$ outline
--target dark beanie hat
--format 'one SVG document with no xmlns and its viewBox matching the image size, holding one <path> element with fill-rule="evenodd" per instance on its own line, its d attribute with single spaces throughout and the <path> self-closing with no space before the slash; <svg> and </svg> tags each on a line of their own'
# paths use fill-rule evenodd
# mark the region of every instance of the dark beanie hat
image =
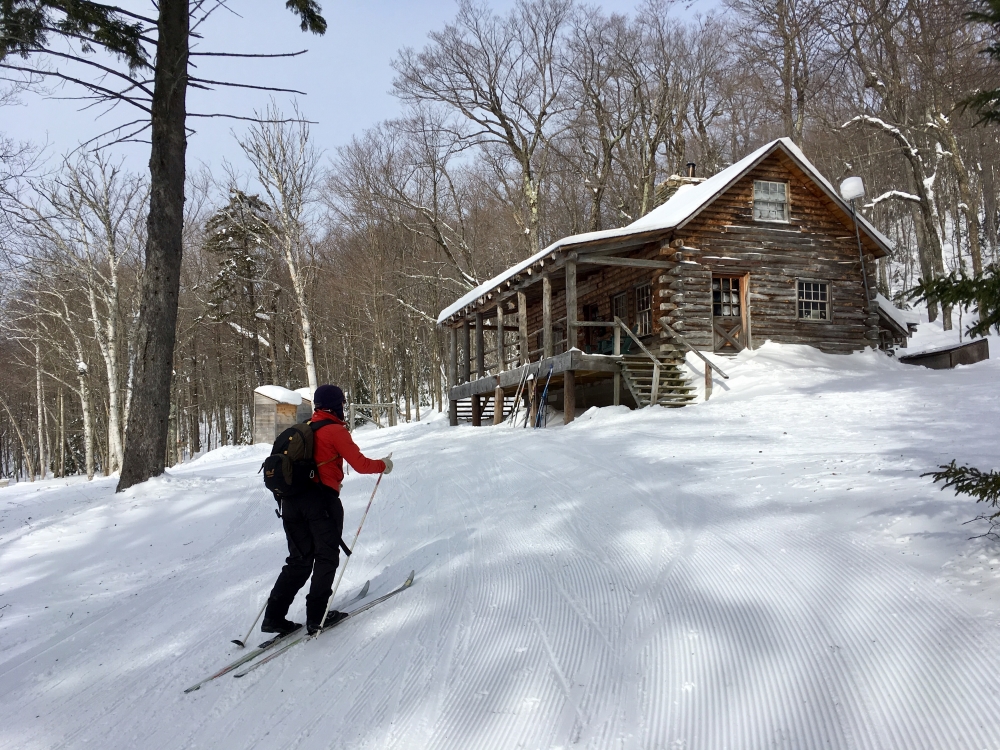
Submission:
<svg viewBox="0 0 1000 750">
<path fill-rule="evenodd" d="M 336 386 L 326 384 L 318 387 L 315 392 L 313 400 L 314 408 L 333 413 L 339 418 L 343 420 L 343 406 L 345 401 L 345 397 L 342 389 Z"/>
</svg>

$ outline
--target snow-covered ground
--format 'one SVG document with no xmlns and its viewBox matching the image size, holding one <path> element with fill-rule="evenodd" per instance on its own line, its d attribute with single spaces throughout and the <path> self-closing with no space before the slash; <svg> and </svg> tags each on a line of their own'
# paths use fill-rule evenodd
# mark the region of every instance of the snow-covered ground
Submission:
<svg viewBox="0 0 1000 750">
<path fill-rule="evenodd" d="M 0 748 L 11 748 L 503 748 L 1000 748 L 1000 545 L 972 537 L 983 524 L 962 525 L 982 510 L 969 499 L 938 491 L 921 473 L 954 459 L 996 469 L 1000 423 L 997 359 L 945 372 L 906 366 L 873 352 L 846 357 L 769 344 L 722 365 L 732 374 L 707 403 L 678 410 L 590 410 L 570 426 L 531 431 L 502 427 L 449 429 L 441 419 L 358 434 L 368 455 L 394 454 L 395 471 L 384 479 L 346 576 L 344 597 L 371 578 L 371 595 L 386 592 L 416 569 L 413 589 L 239 680 L 224 677 L 187 696 L 181 690 L 230 660 L 283 562 L 283 536 L 256 472 L 266 448 L 221 448 L 122 495 L 113 494 L 113 480 L 23 483 L 0 492 Z M 352 474 L 344 487 L 349 538 L 375 480 Z"/>
</svg>

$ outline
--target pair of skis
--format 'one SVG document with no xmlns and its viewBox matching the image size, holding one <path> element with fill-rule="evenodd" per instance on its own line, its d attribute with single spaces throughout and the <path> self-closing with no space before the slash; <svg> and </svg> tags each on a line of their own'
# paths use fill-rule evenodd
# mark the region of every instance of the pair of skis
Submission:
<svg viewBox="0 0 1000 750">
<path fill-rule="evenodd" d="M 223 667 L 216 672 L 184 690 L 184 694 L 199 690 L 204 684 L 235 671 L 252 662 L 249 667 L 235 674 L 234 677 L 241 677 L 270 661 L 302 641 L 310 640 L 409 588 L 413 583 L 415 571 L 411 571 L 405 582 L 395 589 L 348 612 L 346 616 L 311 636 L 303 633 L 302 629 L 274 637 L 262 643 L 258 647 Z M 367 581 L 359 594 L 352 599 L 350 603 L 359 601 L 367 595 L 369 584 Z M 269 651 L 272 652 L 259 661 L 253 660 Z"/>
</svg>

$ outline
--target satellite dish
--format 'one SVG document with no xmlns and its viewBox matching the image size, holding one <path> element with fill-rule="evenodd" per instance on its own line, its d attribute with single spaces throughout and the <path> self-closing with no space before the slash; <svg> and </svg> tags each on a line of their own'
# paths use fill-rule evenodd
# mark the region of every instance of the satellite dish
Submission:
<svg viewBox="0 0 1000 750">
<path fill-rule="evenodd" d="M 843 199 L 849 201 L 861 198 L 865 196 L 865 190 L 862 178 L 854 176 L 843 180 L 840 186 L 840 192 Z"/>
</svg>

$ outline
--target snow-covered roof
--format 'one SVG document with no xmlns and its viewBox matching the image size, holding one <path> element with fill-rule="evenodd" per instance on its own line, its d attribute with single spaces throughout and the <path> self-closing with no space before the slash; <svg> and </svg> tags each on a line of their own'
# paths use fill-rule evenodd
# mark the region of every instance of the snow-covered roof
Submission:
<svg viewBox="0 0 1000 750">
<path fill-rule="evenodd" d="M 287 404 L 298 406 L 302 401 L 302 397 L 299 393 L 277 385 L 264 385 L 255 389 L 254 393 L 260 394 L 277 402 Z"/>
<path fill-rule="evenodd" d="M 510 279 L 562 248 L 574 245 L 587 244 L 602 240 L 657 233 L 682 227 L 696 216 L 716 198 L 774 151 L 780 148 L 827 193 L 833 202 L 850 214 L 850 206 L 840 196 L 834 187 L 805 156 L 801 150 L 788 138 L 780 138 L 763 146 L 742 159 L 701 183 L 683 186 L 666 202 L 623 228 L 573 235 L 563 238 L 470 291 L 441 312 L 437 320 L 439 324 Z M 862 216 L 857 215 L 858 223 L 870 237 L 888 253 L 893 243 Z"/>
<path fill-rule="evenodd" d="M 294 391 L 300 396 L 302 400 L 307 401 L 312 404 L 313 400 L 313 389 L 307 386 L 307 387 L 298 388 Z"/>
<path fill-rule="evenodd" d="M 876 293 L 876 300 L 880 311 L 898 325 L 901 330 L 908 332 L 908 324 L 913 323 L 917 323 L 921 320 L 919 314 L 908 311 L 902 310 L 894 306 L 891 301 L 880 293 Z"/>
</svg>

